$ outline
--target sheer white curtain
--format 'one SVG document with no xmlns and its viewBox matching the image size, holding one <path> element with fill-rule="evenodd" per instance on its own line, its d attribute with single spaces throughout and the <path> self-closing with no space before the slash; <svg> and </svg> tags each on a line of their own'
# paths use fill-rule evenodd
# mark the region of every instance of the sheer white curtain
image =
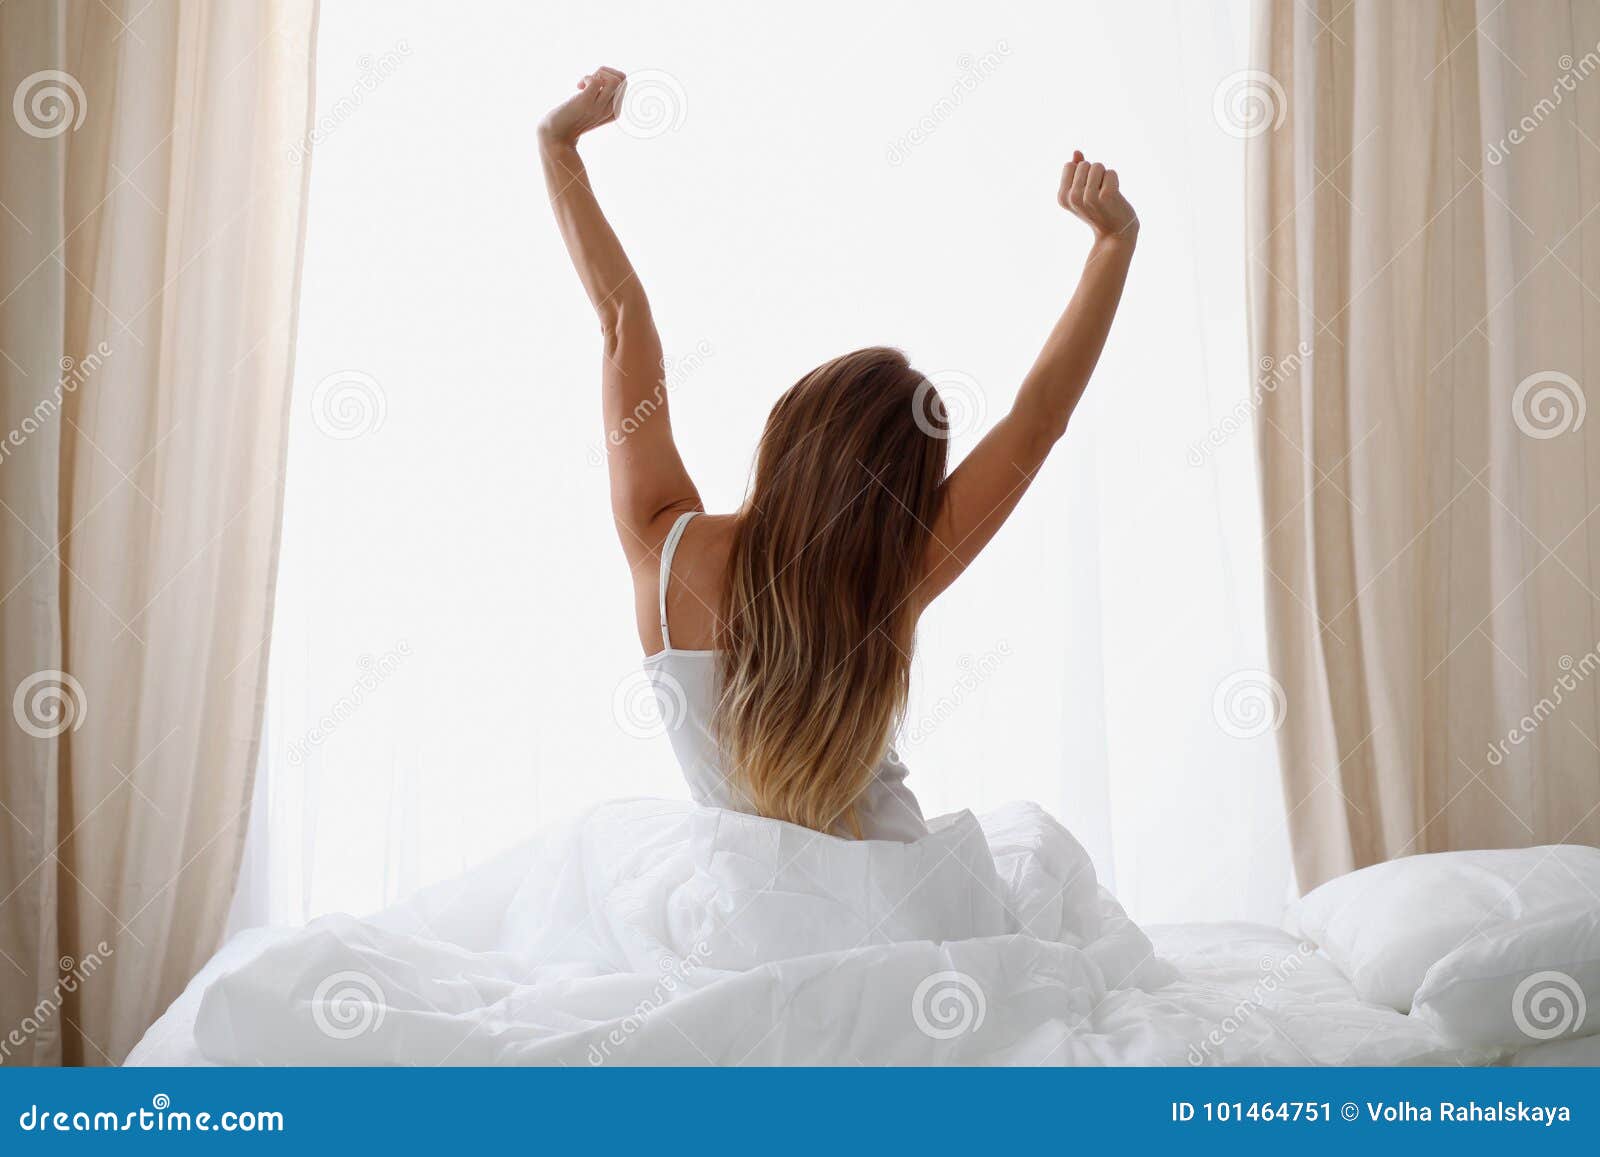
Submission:
<svg viewBox="0 0 1600 1157">
<path fill-rule="evenodd" d="M 788 22 L 733 3 L 697 9 L 694 20 L 650 6 L 341 4 L 324 11 L 319 86 L 322 120 L 314 177 L 265 767 L 241 920 L 296 920 L 332 908 L 369 909 L 526 837 L 542 824 L 609 796 L 684 793 L 664 738 L 648 734 L 626 569 L 612 535 L 599 450 L 598 334 L 549 220 L 532 153 L 532 125 L 584 70 L 606 61 L 634 74 L 625 124 L 585 146 L 594 181 L 651 294 L 667 349 L 675 430 L 710 508 L 737 504 L 764 414 L 779 392 L 816 362 L 859 344 L 898 343 L 970 417 L 956 454 L 1002 411 L 1073 285 L 1089 239 L 1052 201 L 1059 166 L 1075 146 L 1114 162 L 1145 220 L 1143 247 L 1102 369 L 1065 443 L 1000 539 L 925 620 L 903 753 L 928 813 L 1035 797 L 1076 830 L 1132 911 L 1146 920 L 1276 915 L 1289 881 L 1273 735 L 1216 720 L 1218 684 L 1264 666 L 1258 508 L 1249 434 L 1232 431 L 1250 388 L 1243 319 L 1242 144 L 1213 117 L 1213 97 L 1247 46 L 1241 6 L 1153 2 L 1139 5 L 812 5 Z"/>
</svg>

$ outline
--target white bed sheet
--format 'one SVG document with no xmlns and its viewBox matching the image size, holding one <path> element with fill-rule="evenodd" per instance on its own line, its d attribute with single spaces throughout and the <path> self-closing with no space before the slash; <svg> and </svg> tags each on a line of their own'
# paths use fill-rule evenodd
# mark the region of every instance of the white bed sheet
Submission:
<svg viewBox="0 0 1600 1157">
<path fill-rule="evenodd" d="M 253 930 L 232 938 L 129 1055 L 128 1065 L 254 1064 L 770 1064 L 1359 1065 L 1504 1063 L 1504 1056 L 1451 1049 L 1417 1019 L 1359 1001 L 1349 983 L 1324 956 L 1278 929 L 1252 924 L 1170 925 L 1142 931 L 1097 883 L 1085 854 L 1067 832 L 1037 808 L 1020 804 L 986 817 L 950 816 L 922 848 L 819 840 L 799 828 L 662 801 L 621 802 L 366 921 L 331 916 L 298 930 Z"/>
</svg>

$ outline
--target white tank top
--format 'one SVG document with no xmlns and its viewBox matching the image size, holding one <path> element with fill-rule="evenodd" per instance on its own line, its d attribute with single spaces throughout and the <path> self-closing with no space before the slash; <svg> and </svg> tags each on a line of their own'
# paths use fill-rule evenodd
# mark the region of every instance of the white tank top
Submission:
<svg viewBox="0 0 1600 1157">
<path fill-rule="evenodd" d="M 673 557 L 686 526 L 698 511 L 682 514 L 669 531 L 661 551 L 659 607 L 663 650 L 644 659 L 644 668 L 654 688 L 663 721 L 693 799 L 703 805 L 750 813 L 754 811 L 723 767 L 719 750 L 710 733 L 711 716 L 718 697 L 715 652 L 710 650 L 678 650 L 671 646 L 667 620 L 666 597 Z M 928 834 L 919 804 L 905 782 L 909 771 L 891 747 L 876 769 L 872 780 L 856 803 L 863 838 L 909 842 Z M 849 835 L 843 829 L 832 834 Z"/>
</svg>

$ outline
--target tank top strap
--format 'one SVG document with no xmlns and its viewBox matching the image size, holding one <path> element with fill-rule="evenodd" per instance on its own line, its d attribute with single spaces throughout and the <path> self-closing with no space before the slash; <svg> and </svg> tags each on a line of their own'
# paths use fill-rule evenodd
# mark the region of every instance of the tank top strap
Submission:
<svg viewBox="0 0 1600 1157">
<path fill-rule="evenodd" d="M 667 591 L 670 578 L 672 562 L 678 545 L 689 522 L 700 512 L 691 510 L 679 516 L 670 529 L 662 545 L 659 584 L 659 614 L 663 649 L 671 649 L 667 620 Z"/>
</svg>

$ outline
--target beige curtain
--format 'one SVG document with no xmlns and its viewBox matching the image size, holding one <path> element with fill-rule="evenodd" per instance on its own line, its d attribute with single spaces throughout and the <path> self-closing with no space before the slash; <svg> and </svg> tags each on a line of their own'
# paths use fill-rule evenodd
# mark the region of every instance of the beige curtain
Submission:
<svg viewBox="0 0 1600 1157">
<path fill-rule="evenodd" d="M 1251 344 L 1262 378 L 1258 415 L 1272 659 L 1289 704 L 1279 736 L 1299 884 L 1305 889 L 1357 866 L 1415 852 L 1600 840 L 1600 415 L 1584 415 L 1600 384 L 1600 4 L 1593 0 L 1414 0 L 1285 0 L 1256 5 L 1254 70 L 1217 109 L 1248 142 Z"/>
<path fill-rule="evenodd" d="M 260 726 L 273 589 L 307 167 L 315 0 L 214 3 L 192 0 L 35 0 L 0 6 L 0 542 L 0 1058 L 7 1064 L 118 1063 L 217 944 L 237 872 Z"/>
</svg>

